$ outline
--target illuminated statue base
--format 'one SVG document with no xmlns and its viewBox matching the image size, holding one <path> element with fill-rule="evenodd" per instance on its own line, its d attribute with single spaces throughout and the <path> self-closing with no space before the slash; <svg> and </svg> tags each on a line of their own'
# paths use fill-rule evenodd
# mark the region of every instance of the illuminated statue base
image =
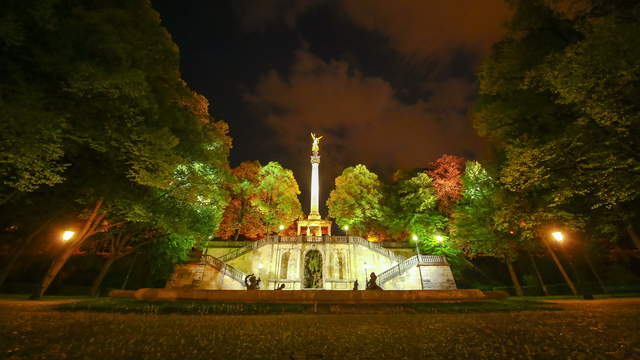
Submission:
<svg viewBox="0 0 640 360">
<path fill-rule="evenodd" d="M 242 247 L 209 247 L 206 254 L 198 257 L 192 263 L 179 266 L 168 283 L 167 288 L 187 288 L 209 290 L 241 290 L 246 288 L 245 280 L 251 273 L 260 279 L 260 290 L 274 290 L 284 284 L 284 290 L 353 290 L 357 280 L 359 290 L 363 290 L 373 271 L 377 276 L 377 284 L 385 290 L 455 290 L 456 286 L 450 267 L 445 258 L 441 256 L 413 255 L 411 248 L 397 249 L 389 249 L 359 237 L 349 236 L 270 236 Z M 229 246 L 234 242 L 226 242 Z"/>
<path fill-rule="evenodd" d="M 310 215 L 308 219 L 301 219 L 297 221 L 297 235 L 316 236 L 329 235 L 330 237 L 331 233 L 332 221 L 328 220 L 322 220 L 318 214 L 317 218 Z"/>
</svg>

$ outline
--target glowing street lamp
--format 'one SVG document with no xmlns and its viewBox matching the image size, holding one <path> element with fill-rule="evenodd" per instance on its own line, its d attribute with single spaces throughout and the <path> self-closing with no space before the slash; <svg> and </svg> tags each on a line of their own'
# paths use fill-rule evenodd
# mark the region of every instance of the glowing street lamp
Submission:
<svg viewBox="0 0 640 360">
<path fill-rule="evenodd" d="M 559 242 L 562 242 L 564 240 L 564 236 L 562 232 L 556 231 L 551 234 L 554 239 Z"/>
<path fill-rule="evenodd" d="M 279 230 L 282 231 L 285 229 L 285 226 L 281 224 L 280 226 L 279 224 Z"/>
<path fill-rule="evenodd" d="M 420 257 L 419 246 L 419 237 L 415 234 L 412 235 L 412 240 L 415 241 L 416 245 L 416 253 L 418 258 Z"/>
<path fill-rule="evenodd" d="M 74 233 L 76 232 L 67 230 L 63 232 L 61 237 L 64 242 L 66 242 L 73 238 L 73 236 L 76 234 Z"/>
<path fill-rule="evenodd" d="M 345 232 L 346 236 L 348 236 L 349 226 L 350 225 L 345 225 L 344 224 L 343 229 Z"/>
<path fill-rule="evenodd" d="M 439 235 L 436 235 L 435 238 L 435 240 L 439 242 L 440 243 L 442 243 L 444 239 L 443 236 Z"/>
</svg>

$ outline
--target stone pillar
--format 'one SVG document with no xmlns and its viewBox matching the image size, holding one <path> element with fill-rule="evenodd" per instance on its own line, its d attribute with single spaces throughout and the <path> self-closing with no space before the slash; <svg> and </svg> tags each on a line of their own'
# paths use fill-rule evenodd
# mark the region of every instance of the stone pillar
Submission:
<svg viewBox="0 0 640 360">
<path fill-rule="evenodd" d="M 319 169 L 320 157 L 316 150 L 311 157 L 312 173 L 311 186 L 310 211 L 308 219 L 313 220 L 320 219 L 319 208 Z"/>
</svg>

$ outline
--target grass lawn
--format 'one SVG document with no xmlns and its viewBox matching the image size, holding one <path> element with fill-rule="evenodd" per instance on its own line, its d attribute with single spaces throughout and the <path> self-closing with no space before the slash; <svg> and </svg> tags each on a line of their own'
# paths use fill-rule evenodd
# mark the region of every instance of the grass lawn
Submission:
<svg viewBox="0 0 640 360">
<path fill-rule="evenodd" d="M 531 296 L 513 297 L 509 297 L 509 299 L 523 301 L 534 301 L 557 300 L 582 300 L 584 296 L 580 295 L 575 296 L 571 295 L 554 295 L 552 296 Z M 601 299 L 624 298 L 640 298 L 640 293 L 618 293 L 616 294 L 601 294 L 593 295 L 594 299 Z"/>
<path fill-rule="evenodd" d="M 59 311 L 82 311 L 116 313 L 167 314 L 175 313 L 182 314 L 268 314 L 291 313 L 309 313 L 313 312 L 326 313 L 334 312 L 349 313 L 372 312 L 378 313 L 391 312 L 424 313 L 466 313 L 507 312 L 541 310 L 555 310 L 553 306 L 545 302 L 532 300 L 493 300 L 478 302 L 452 303 L 395 304 L 365 305 L 319 305 L 315 307 L 309 304 L 278 304 L 258 303 L 254 304 L 236 303 L 224 303 L 200 301 L 140 301 L 131 299 L 89 298 L 74 302 L 57 305 L 55 309 Z"/>
<path fill-rule="evenodd" d="M 15 359 L 105 359 L 210 360 L 275 359 L 279 360 L 328 359 L 342 360 L 349 359 L 471 359 L 475 360 L 522 359 L 640 359 L 640 299 L 626 298 L 593 300 L 553 300 L 551 304 L 527 299 L 511 299 L 471 303 L 429 304 L 404 304 L 412 311 L 402 312 L 316 314 L 312 313 L 294 313 L 290 307 L 271 304 L 246 305 L 192 302 L 139 302 L 130 299 L 88 298 L 75 299 L 46 297 L 41 301 L 26 300 L 27 296 L 0 297 L 0 358 Z M 207 305 L 209 313 L 202 313 Z"/>
<path fill-rule="evenodd" d="M 254 304 L 236 303 L 226 303 L 202 301 L 142 301 L 131 299 L 97 298 L 85 296 L 46 296 L 35 302 L 60 302 L 53 307 L 56 311 L 69 312 L 85 311 L 105 313 L 166 314 L 196 314 L 200 315 L 213 314 L 270 314 L 293 313 L 364 313 L 368 312 L 377 313 L 468 313 L 480 313 L 534 311 L 544 310 L 548 311 L 559 310 L 552 302 L 556 300 L 581 300 L 582 296 L 561 296 L 511 297 L 501 300 L 490 300 L 474 302 L 430 303 L 416 304 L 412 303 L 383 305 L 319 305 L 315 307 L 309 304 L 276 304 L 258 303 Z M 640 294 L 616 294 L 596 295 L 595 299 L 602 299 L 640 297 Z M 0 300 L 28 300 L 29 294 L 0 294 Z"/>
</svg>

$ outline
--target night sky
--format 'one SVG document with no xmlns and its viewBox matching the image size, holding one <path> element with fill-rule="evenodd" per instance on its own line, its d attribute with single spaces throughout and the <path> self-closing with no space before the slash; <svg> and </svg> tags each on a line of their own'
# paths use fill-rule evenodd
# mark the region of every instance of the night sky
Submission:
<svg viewBox="0 0 640 360">
<path fill-rule="evenodd" d="M 423 167 L 445 153 L 476 159 L 483 157 L 483 142 L 474 134 L 469 115 L 475 92 L 475 70 L 493 43 L 501 37 L 508 12 L 502 0 L 235 0 L 195 1 L 153 0 L 153 5 L 181 51 L 183 77 L 192 88 L 209 99 L 213 116 L 228 123 L 233 141 L 231 160 L 232 167 L 245 160 L 258 160 L 263 164 L 274 160 L 293 170 L 301 187 L 303 210 L 308 211 L 310 132 L 325 136 L 321 143 L 321 201 L 323 205 L 336 177 L 344 167 L 362 163 L 386 179 L 394 170 Z"/>
</svg>

